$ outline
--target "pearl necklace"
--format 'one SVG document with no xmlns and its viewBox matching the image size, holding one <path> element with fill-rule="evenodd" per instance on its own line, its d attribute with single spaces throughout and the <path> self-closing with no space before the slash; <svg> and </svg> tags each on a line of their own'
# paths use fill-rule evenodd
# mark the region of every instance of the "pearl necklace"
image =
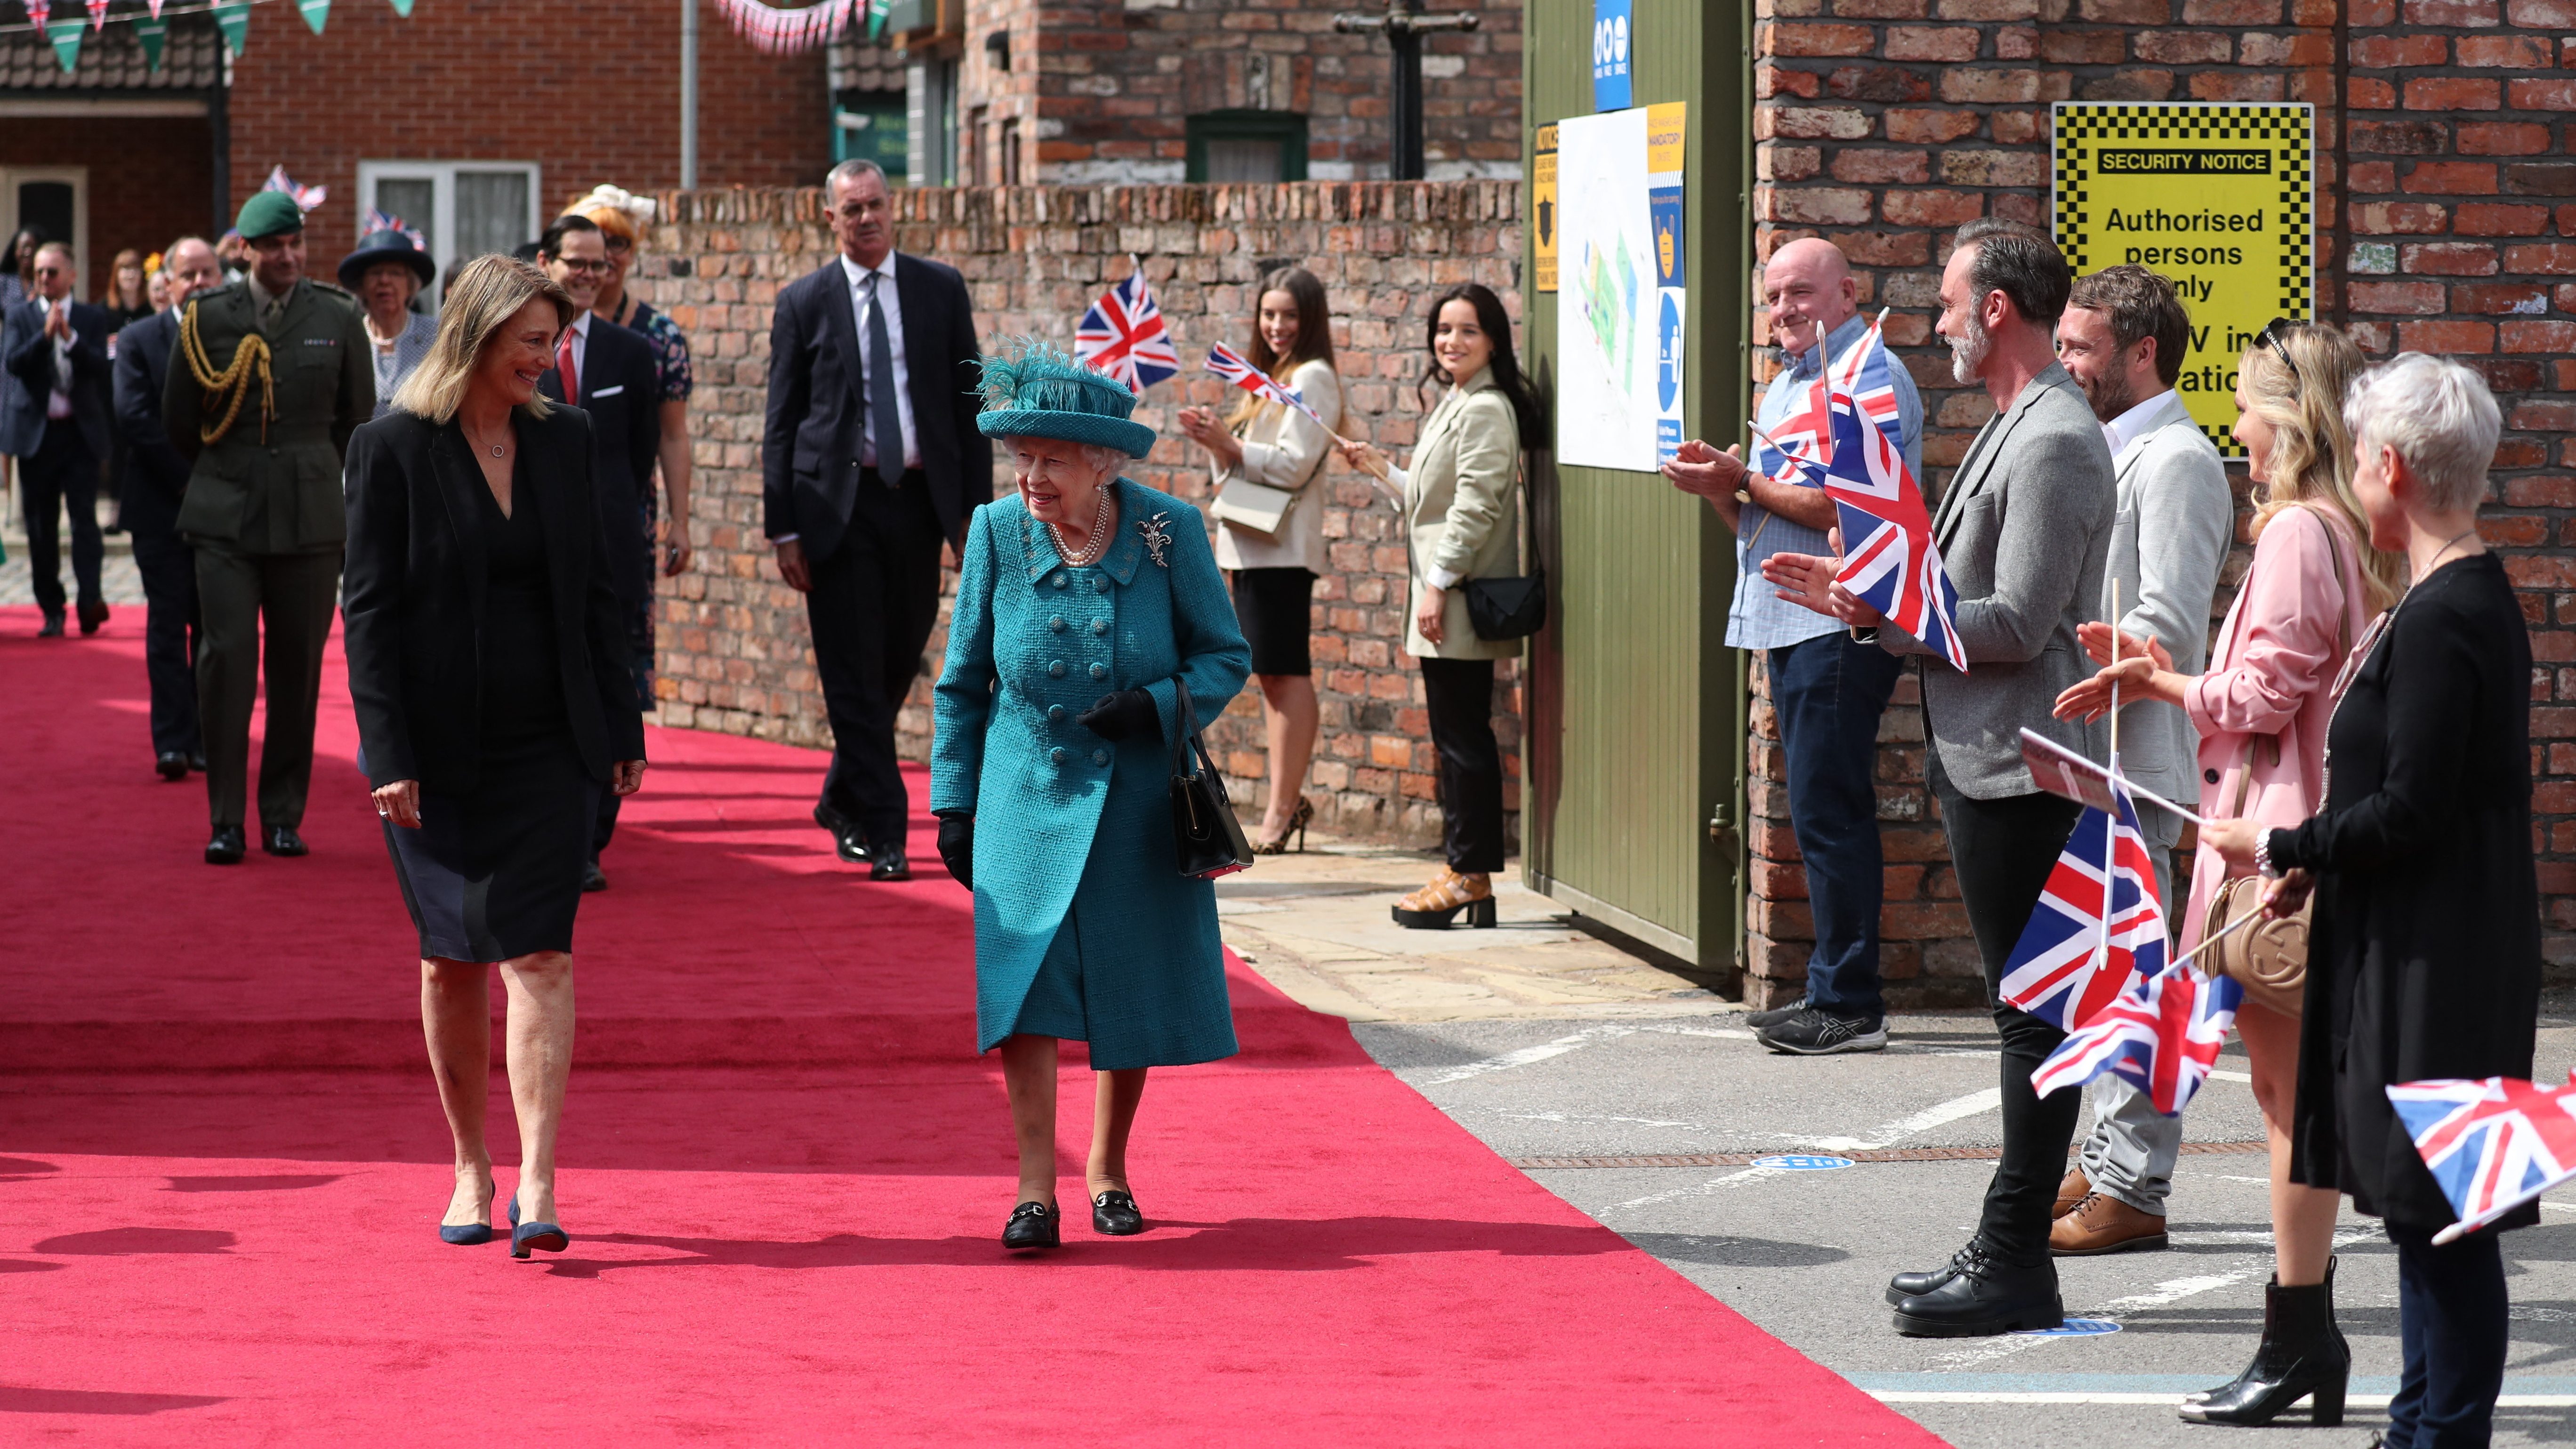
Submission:
<svg viewBox="0 0 2576 1449">
<path fill-rule="evenodd" d="M 1054 522 L 1047 522 L 1046 528 L 1062 560 L 1070 567 L 1086 567 L 1096 562 L 1106 549 L 1109 531 L 1104 522 L 1114 527 L 1109 490 L 1105 485 L 1096 497 L 1094 512 L 1084 548 L 1078 552 L 1070 548 L 1061 529 Z"/>
</svg>

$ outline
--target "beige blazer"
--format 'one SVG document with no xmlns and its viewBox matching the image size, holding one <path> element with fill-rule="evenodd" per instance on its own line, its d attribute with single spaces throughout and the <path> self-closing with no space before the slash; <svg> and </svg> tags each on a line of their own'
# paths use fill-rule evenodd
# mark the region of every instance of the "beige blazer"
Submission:
<svg viewBox="0 0 2576 1449">
<path fill-rule="evenodd" d="M 1519 515 L 1521 443 L 1513 407 L 1486 370 L 1446 393 L 1424 424 L 1404 484 L 1404 516 L 1412 561 L 1406 618 L 1406 651 L 1418 658 L 1507 659 L 1521 655 L 1520 640 L 1486 641 L 1475 635 L 1460 587 L 1449 588 L 1444 617 L 1444 642 L 1434 647 L 1414 624 L 1429 570 L 1449 570 L 1464 579 L 1521 574 Z"/>
<path fill-rule="evenodd" d="M 1213 486 L 1220 491 L 1236 478 L 1297 493 L 1277 536 L 1267 536 L 1218 520 L 1216 556 L 1220 569 L 1297 567 L 1321 574 L 1328 571 L 1324 529 L 1325 491 L 1317 485 L 1330 444 L 1330 430 L 1339 428 L 1342 406 L 1338 377 L 1329 362 L 1311 360 L 1299 366 L 1286 381 L 1325 419 L 1323 424 L 1284 404 L 1264 403 L 1243 434 L 1243 462 L 1238 470 L 1211 465 Z"/>
</svg>

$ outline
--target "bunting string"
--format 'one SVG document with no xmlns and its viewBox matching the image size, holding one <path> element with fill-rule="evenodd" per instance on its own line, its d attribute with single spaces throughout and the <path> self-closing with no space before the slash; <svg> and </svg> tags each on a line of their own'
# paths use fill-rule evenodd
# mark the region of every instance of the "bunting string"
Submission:
<svg viewBox="0 0 2576 1449">
<path fill-rule="evenodd" d="M 861 17 L 865 17 L 867 37 L 874 40 L 883 34 L 887 21 L 890 0 L 824 0 L 806 7 L 782 8 L 754 0 L 717 0 L 718 7 L 731 27 L 757 49 L 769 54 L 790 54 L 809 50 L 844 39 Z"/>
</svg>

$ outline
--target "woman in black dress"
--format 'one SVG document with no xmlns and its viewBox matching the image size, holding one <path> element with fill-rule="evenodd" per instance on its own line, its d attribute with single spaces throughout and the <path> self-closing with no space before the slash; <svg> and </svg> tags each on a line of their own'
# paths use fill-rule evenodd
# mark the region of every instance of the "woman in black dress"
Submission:
<svg viewBox="0 0 2576 1449">
<path fill-rule="evenodd" d="M 439 1233 L 450 1244 L 488 1243 L 494 1186 L 485 1135 L 490 965 L 497 962 L 508 994 L 508 1067 L 522 1148 L 511 1214 L 513 1258 L 568 1245 L 555 1208 L 554 1154 L 573 1036 L 572 933 L 600 790 L 632 794 L 644 773 L 642 725 L 629 675 L 624 626 L 595 512 L 588 415 L 540 400 L 535 390 L 575 305 L 537 268 L 496 254 L 470 262 L 447 295 L 438 337 L 387 415 L 356 430 L 347 455 L 346 645 L 365 770 L 420 943 L 424 1021 L 431 1064 L 454 1138 L 456 1184 Z"/>
<path fill-rule="evenodd" d="M 2349 680 L 2328 732 L 2325 806 L 2296 829 L 2266 829 L 2251 821 L 2216 821 L 2203 837 L 2228 858 L 2277 877 L 2270 909 L 2285 914 L 2315 890 L 2290 1172 L 2294 1181 L 2350 1194 L 2357 1211 L 2381 1217 L 2398 1250 L 2403 1378 L 2390 1410 L 2389 1449 L 2485 1444 L 2506 1361 L 2508 1302 L 2497 1234 L 2538 1222 L 2536 1203 L 2443 1247 L 2432 1239 L 2457 1217 L 2384 1093 L 2389 1085 L 2437 1078 L 2530 1078 L 2541 961 L 2538 901 L 2530 822 L 2530 649 L 2523 615 L 2502 563 L 2482 546 L 2476 519 L 2500 430 L 2499 408 L 2480 376 L 2457 363 L 2410 352 L 2356 379 L 2344 404 L 2359 463 L 2353 486 L 2379 549 L 2406 551 L 2415 583 L 2346 661 Z M 2320 1339 L 2334 1328 L 2294 1302 L 2274 1305 L 2289 1322 L 2266 1325 L 2272 1375 L 2291 1380 L 2336 1352 Z"/>
</svg>

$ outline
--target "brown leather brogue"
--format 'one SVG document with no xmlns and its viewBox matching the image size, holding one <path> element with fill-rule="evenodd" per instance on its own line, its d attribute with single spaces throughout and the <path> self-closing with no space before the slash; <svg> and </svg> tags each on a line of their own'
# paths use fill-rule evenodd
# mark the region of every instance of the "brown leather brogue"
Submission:
<svg viewBox="0 0 2576 1449">
<path fill-rule="evenodd" d="M 2053 1224 L 2050 1237 L 2051 1253 L 2056 1256 L 2086 1256 L 2128 1251 L 2158 1251 L 2168 1246 L 2165 1217 L 2145 1213 L 2119 1200 L 2100 1193 L 2088 1193 L 2074 1209 Z"/>
<path fill-rule="evenodd" d="M 2079 1166 L 2070 1169 L 2060 1184 L 2052 1212 L 2052 1219 L 2062 1219 L 2072 1212 L 2082 1200 L 2092 1192 L 2092 1187 L 2083 1169 Z"/>
</svg>

